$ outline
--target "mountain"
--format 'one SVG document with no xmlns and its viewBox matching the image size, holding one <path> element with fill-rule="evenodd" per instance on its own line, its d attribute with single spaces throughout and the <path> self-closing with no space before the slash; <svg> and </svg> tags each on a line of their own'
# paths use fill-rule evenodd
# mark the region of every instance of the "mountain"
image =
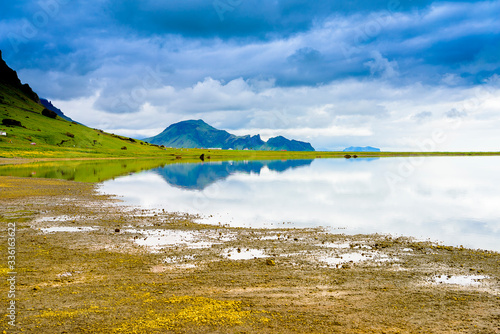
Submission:
<svg viewBox="0 0 500 334">
<path fill-rule="evenodd" d="M 40 102 L 45 108 L 55 112 L 57 115 L 66 120 L 71 122 L 75 122 L 70 118 L 63 114 L 63 112 L 52 104 L 52 102 L 42 98 L 41 97 Z"/>
<path fill-rule="evenodd" d="M 289 151 L 314 151 L 314 149 L 310 143 L 293 140 L 289 140 L 282 136 L 278 136 L 269 139 L 261 149 L 266 150 L 275 150 L 275 148 L 283 149 Z"/>
<path fill-rule="evenodd" d="M 270 150 L 277 151 L 281 150 L 294 151 L 314 151 L 314 148 L 309 143 L 293 140 L 289 140 L 281 136 L 271 138 L 266 142 L 261 139 L 260 135 L 250 136 L 238 136 L 231 134 L 226 131 L 217 129 L 204 122 L 203 120 L 190 120 L 177 123 L 171 125 L 158 135 L 143 140 L 145 141 L 154 144 L 177 148 L 214 148 L 244 150 L 244 149 L 255 150 Z"/>
<path fill-rule="evenodd" d="M 363 147 L 355 147 L 351 146 L 343 150 L 343 152 L 378 152 L 382 151 L 378 148 L 370 147 L 371 146 Z"/>
</svg>

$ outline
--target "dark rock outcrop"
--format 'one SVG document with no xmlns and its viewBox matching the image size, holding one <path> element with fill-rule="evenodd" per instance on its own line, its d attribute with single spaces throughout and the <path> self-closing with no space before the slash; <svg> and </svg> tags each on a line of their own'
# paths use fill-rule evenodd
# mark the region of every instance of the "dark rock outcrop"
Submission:
<svg viewBox="0 0 500 334">
<path fill-rule="evenodd" d="M 31 88 L 28 84 L 22 84 L 17 74 L 17 72 L 10 68 L 3 59 L 1 49 L 0 52 L 0 83 L 19 89 L 23 93 L 29 98 L 35 102 L 40 103 L 40 100 L 38 96 Z"/>
</svg>

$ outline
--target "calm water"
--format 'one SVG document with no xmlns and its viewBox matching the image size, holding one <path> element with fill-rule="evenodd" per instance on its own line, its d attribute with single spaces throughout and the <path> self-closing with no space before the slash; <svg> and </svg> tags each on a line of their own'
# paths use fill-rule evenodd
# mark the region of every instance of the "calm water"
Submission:
<svg viewBox="0 0 500 334">
<path fill-rule="evenodd" d="M 340 233 L 389 233 L 439 241 L 445 244 L 495 250 L 500 251 L 500 157 L 429 157 L 425 158 L 390 158 L 367 160 L 328 159 L 284 161 L 233 162 L 165 165 L 103 182 L 101 188 L 102 192 L 122 196 L 125 204 L 199 214 L 206 218 L 203 222 L 228 224 L 232 226 L 271 227 L 300 227 L 323 226 Z"/>
</svg>

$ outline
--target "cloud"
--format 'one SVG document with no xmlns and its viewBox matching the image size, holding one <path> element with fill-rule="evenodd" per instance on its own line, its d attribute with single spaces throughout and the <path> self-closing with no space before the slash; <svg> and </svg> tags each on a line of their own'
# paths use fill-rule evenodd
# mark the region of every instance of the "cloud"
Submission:
<svg viewBox="0 0 500 334">
<path fill-rule="evenodd" d="M 446 112 L 445 116 L 449 118 L 462 118 L 467 116 L 467 113 L 464 111 L 460 111 L 455 108 L 453 108 Z"/>
<path fill-rule="evenodd" d="M 475 85 L 500 72 L 499 47 L 500 27 L 494 22 L 500 14 L 500 1 L 476 1 L 447 3 L 422 1 L 412 3 L 377 1 L 355 1 L 361 6 L 357 7 L 337 2 L 320 1 L 305 5 L 295 1 L 262 1 L 257 4 L 243 1 L 221 22 L 210 1 L 177 2 L 96 0 L 60 5 L 56 15 L 48 15 L 47 25 L 37 28 L 33 16 L 44 9 L 39 5 L 24 0 L 19 6 L 6 6 L 10 15 L 5 23 L 0 24 L 0 46 L 9 64 L 20 70 L 38 70 L 42 72 L 60 72 L 78 77 L 81 85 L 87 85 L 99 81 L 108 86 L 112 98 L 129 93 L 118 90 L 129 90 L 133 84 L 121 84 L 142 76 L 141 72 L 148 66 L 168 65 L 171 72 L 162 83 L 187 87 L 207 77 L 228 81 L 241 77 L 245 79 L 274 79 L 279 86 L 313 86 L 343 79 L 377 76 L 404 84 L 417 81 L 453 85 Z M 23 38 L 23 26 L 27 23 L 35 27 L 37 35 L 32 38 Z M 8 33 L 22 37 L 18 51 L 13 50 Z M 57 99 L 60 91 L 46 89 L 44 94 Z M 50 2 L 63 0 L 43 0 Z"/>
<path fill-rule="evenodd" d="M 432 112 L 427 111 L 423 111 L 412 115 L 411 118 L 412 119 L 416 121 L 421 122 L 425 121 L 431 118 L 432 116 Z"/>
<path fill-rule="evenodd" d="M 447 73 L 445 74 L 444 74 L 441 80 L 442 83 L 449 86 L 453 86 L 460 85 L 465 83 L 465 80 L 456 74 L 451 73 Z"/>
<path fill-rule="evenodd" d="M 396 61 L 390 61 L 382 56 L 379 52 L 372 52 L 373 59 L 365 63 L 370 69 L 370 73 L 374 76 L 379 76 L 385 79 L 393 78 L 399 76 L 398 69 L 398 65 Z"/>
<path fill-rule="evenodd" d="M 348 4 L 338 1 L 320 0 L 306 3 L 302 1 L 292 0 L 280 0 L 276 1 L 256 0 L 252 1 L 242 0 L 235 1 L 225 0 L 165 1 L 161 2 L 150 0 L 137 1 L 131 0 L 108 2 L 105 8 L 112 14 L 115 21 L 119 24 L 144 35 L 157 34 L 177 34 L 194 38 L 245 38 L 266 40 L 286 37 L 309 30 L 316 24 L 336 15 L 350 15 L 361 12 L 365 13 L 376 11 L 399 10 L 404 11 L 412 8 L 405 3 L 397 1 L 388 2 L 384 0 L 367 1 L 363 0 L 352 1 Z M 419 1 L 422 7 L 432 1 Z"/>
<path fill-rule="evenodd" d="M 287 58 L 290 62 L 301 64 L 317 64 L 317 62 L 322 60 L 322 58 L 321 53 L 317 50 L 313 48 L 308 47 L 304 47 L 299 49 L 295 51 L 295 53 Z"/>
</svg>

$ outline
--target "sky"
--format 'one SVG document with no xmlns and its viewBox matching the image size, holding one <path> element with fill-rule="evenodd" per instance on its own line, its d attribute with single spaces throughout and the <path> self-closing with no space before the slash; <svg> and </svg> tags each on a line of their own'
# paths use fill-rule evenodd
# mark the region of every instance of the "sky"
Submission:
<svg viewBox="0 0 500 334">
<path fill-rule="evenodd" d="M 0 3 L 0 49 L 6 62 L 42 97 L 50 100 L 68 116 L 91 127 L 131 137 L 140 138 L 156 135 L 172 123 L 190 119 L 202 119 L 213 126 L 238 135 L 261 134 L 263 139 L 278 135 L 309 142 L 318 150 L 340 150 L 349 146 L 375 146 L 387 151 L 500 151 L 500 1 L 354 0 L 344 1 L 322 0 L 310 1 L 288 0 L 120 0 L 45 0 L 35 1 L 19 0 Z"/>
</svg>

